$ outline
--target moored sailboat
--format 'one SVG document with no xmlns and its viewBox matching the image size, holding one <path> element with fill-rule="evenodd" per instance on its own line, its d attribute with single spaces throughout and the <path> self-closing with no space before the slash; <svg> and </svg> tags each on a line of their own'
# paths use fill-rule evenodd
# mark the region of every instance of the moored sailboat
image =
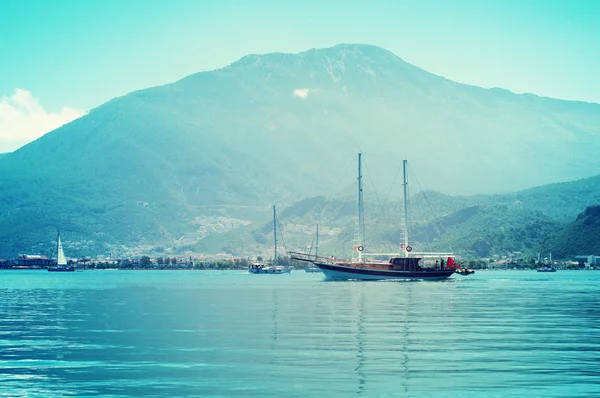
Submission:
<svg viewBox="0 0 600 398">
<path fill-rule="evenodd" d="M 60 233 L 58 233 L 57 240 L 57 265 L 48 268 L 48 272 L 71 272 L 76 271 L 74 267 L 67 264 L 67 261 L 63 249 L 60 237 Z"/>
<path fill-rule="evenodd" d="M 407 161 L 403 161 L 404 214 L 403 231 L 404 241 L 400 247 L 400 253 L 393 253 L 389 261 L 379 261 L 365 260 L 366 255 L 381 256 L 390 253 L 365 253 L 363 244 L 364 232 L 363 201 L 363 190 L 361 152 L 358 156 L 358 243 L 355 247 L 356 258 L 352 260 L 339 261 L 332 257 L 327 258 L 303 253 L 290 253 L 293 259 L 312 263 L 322 271 L 327 279 L 344 280 L 439 280 L 449 278 L 455 272 L 454 268 L 444 267 L 443 262 L 435 267 L 420 266 L 420 261 L 426 257 L 432 258 L 453 257 L 453 253 L 415 253 L 409 244 L 407 226 L 408 213 L 407 200 Z"/>
<path fill-rule="evenodd" d="M 273 221 L 274 243 L 274 255 L 272 264 L 266 264 L 262 262 L 262 258 L 257 259 L 257 260 L 249 265 L 248 271 L 253 274 L 282 274 L 291 272 L 291 268 L 285 266 L 277 265 L 277 226 L 276 209 L 273 204 Z"/>
</svg>

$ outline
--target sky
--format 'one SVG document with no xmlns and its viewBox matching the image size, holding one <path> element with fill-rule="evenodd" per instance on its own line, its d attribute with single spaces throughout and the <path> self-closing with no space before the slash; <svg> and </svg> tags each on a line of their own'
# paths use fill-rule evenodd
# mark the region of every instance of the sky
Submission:
<svg viewBox="0 0 600 398">
<path fill-rule="evenodd" d="M 500 87 L 519 93 L 529 93 L 556 98 L 600 103 L 600 0 L 367 0 L 288 0 L 0 0 L 0 153 L 12 151 L 109 100 L 136 90 L 170 83 L 194 73 L 223 67 L 246 55 L 279 52 L 297 53 L 308 49 L 329 47 L 341 43 L 366 43 L 384 47 L 411 64 L 454 81 L 487 88 Z"/>
</svg>

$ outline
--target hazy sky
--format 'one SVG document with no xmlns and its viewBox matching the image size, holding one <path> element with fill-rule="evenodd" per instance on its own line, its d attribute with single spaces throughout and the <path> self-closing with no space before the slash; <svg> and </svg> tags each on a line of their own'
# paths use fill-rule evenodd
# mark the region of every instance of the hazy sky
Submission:
<svg viewBox="0 0 600 398">
<path fill-rule="evenodd" d="M 502 87 L 518 93 L 530 92 L 543 96 L 600 103 L 600 0 L 454 0 L 375 0 L 265 1 L 241 0 L 0 0 L 0 152 L 12 150 L 113 98 L 138 89 L 169 83 L 196 72 L 220 68 L 250 53 L 296 52 L 343 43 L 366 43 L 382 46 L 414 65 L 452 80 L 484 87 Z"/>
</svg>

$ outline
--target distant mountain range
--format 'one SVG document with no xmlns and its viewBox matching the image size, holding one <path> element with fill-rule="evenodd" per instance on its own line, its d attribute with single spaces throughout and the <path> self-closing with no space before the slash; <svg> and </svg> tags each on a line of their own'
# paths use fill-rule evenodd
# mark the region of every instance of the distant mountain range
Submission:
<svg viewBox="0 0 600 398">
<path fill-rule="evenodd" d="M 194 74 L 169 85 L 137 91 L 110 101 L 15 152 L 0 156 L 0 257 L 47 249 L 60 228 L 73 253 L 89 254 L 130 251 L 134 246 L 145 250 L 183 247 L 212 252 L 225 248 L 232 253 L 242 250 L 227 230 L 240 234 L 268 218 L 268 204 L 284 205 L 320 195 L 329 196 L 342 178 L 352 171 L 358 150 L 384 158 L 407 158 L 418 172 L 422 186 L 451 194 L 488 194 L 520 190 L 534 186 L 578 179 L 600 174 L 600 105 L 538 97 L 532 94 L 518 95 L 502 89 L 485 89 L 456 83 L 417 68 L 388 51 L 371 45 L 343 45 L 295 54 L 250 55 L 222 69 Z M 587 182 L 542 187 L 505 196 L 492 195 L 448 200 L 472 206 L 481 199 L 484 203 L 526 196 L 532 213 L 542 207 L 565 208 L 563 216 L 556 210 L 550 218 L 565 220 L 593 203 L 594 192 L 588 192 Z M 367 163 L 377 170 L 375 184 L 393 180 L 398 170 Z M 251 241 L 252 249 L 264 248 L 269 242 Z M 227 235 L 231 240 L 225 245 L 218 243 Z M 350 192 L 351 177 L 343 192 Z M 567 204 L 556 199 L 565 197 Z"/>
</svg>

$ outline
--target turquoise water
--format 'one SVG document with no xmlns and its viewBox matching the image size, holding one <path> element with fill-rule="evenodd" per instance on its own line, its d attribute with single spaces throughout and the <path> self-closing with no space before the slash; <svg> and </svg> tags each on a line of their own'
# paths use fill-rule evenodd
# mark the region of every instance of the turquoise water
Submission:
<svg viewBox="0 0 600 398">
<path fill-rule="evenodd" d="M 475 275 L 436 282 L 323 282 L 322 275 L 295 271 L 290 275 L 252 275 L 239 271 L 93 271 L 59 274 L 37 271 L 0 271 L 0 396 L 87 396 L 312 397 L 404 397 L 555 397 L 600 396 L 600 271 L 560 271 L 552 274 L 527 271 L 478 271 Z"/>
</svg>

